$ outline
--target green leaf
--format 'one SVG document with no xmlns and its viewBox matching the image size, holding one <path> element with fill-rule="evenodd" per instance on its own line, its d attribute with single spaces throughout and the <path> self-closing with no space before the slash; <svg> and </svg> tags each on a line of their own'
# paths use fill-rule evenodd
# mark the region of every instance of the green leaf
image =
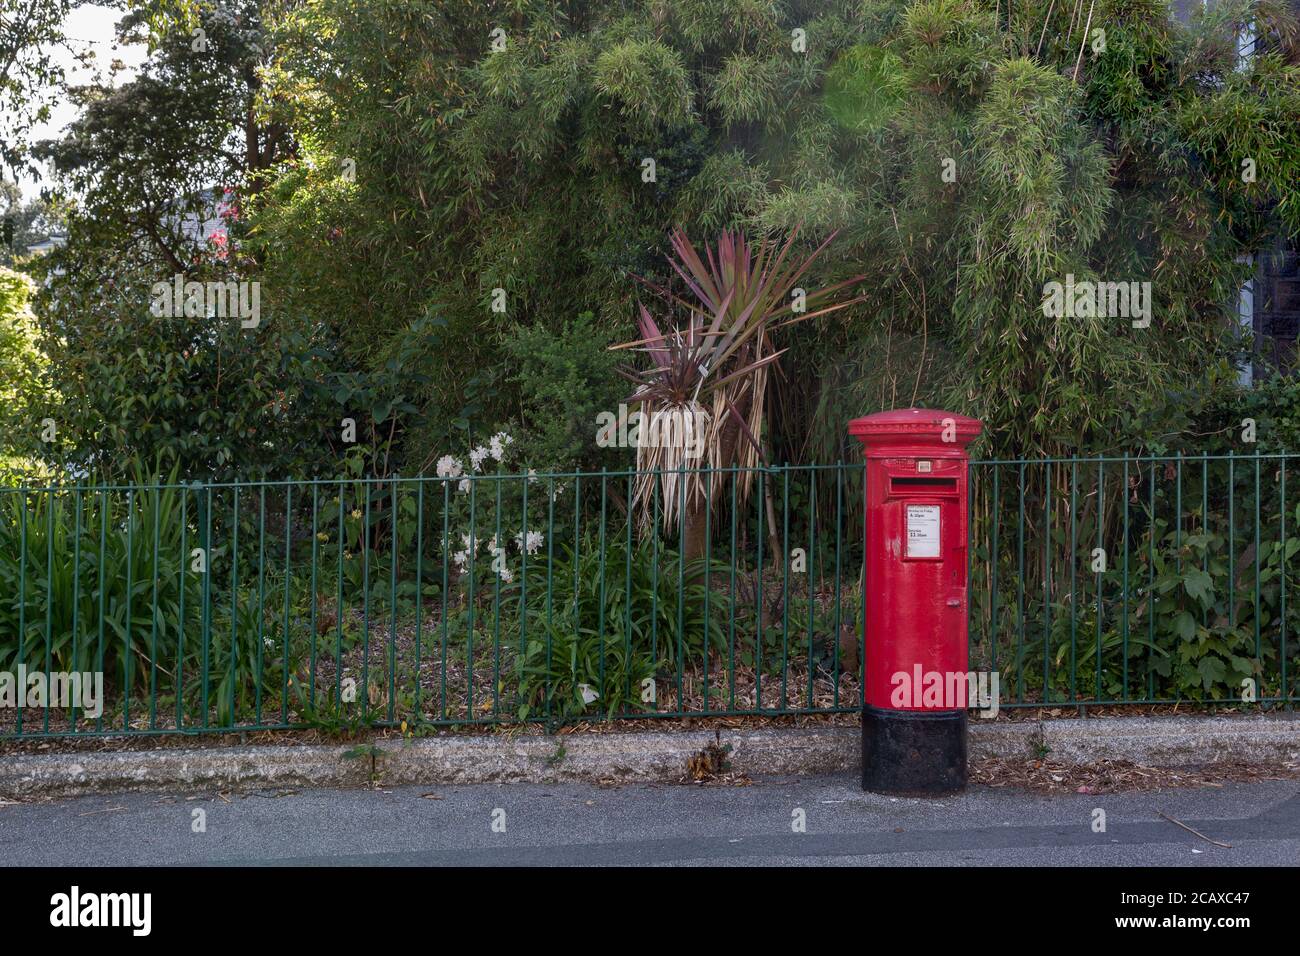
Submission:
<svg viewBox="0 0 1300 956">
<path fill-rule="evenodd" d="M 1204 687 L 1208 692 L 1213 684 L 1223 681 L 1226 675 L 1226 669 L 1223 661 L 1215 656 L 1208 655 L 1201 658 L 1196 665 L 1197 672 L 1201 675 Z"/>
<path fill-rule="evenodd" d="M 1184 578 L 1183 584 L 1186 593 L 1204 607 L 1208 607 L 1212 599 L 1213 588 L 1211 576 L 1203 570 L 1197 570 L 1189 571 Z"/>
</svg>

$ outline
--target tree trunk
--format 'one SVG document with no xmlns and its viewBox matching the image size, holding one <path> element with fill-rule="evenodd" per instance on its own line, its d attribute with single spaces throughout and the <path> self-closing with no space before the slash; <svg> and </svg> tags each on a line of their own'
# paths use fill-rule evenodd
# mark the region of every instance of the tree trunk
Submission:
<svg viewBox="0 0 1300 956">
<path fill-rule="evenodd" d="M 685 524 L 683 531 L 682 554 L 683 561 L 689 563 L 701 560 L 705 557 L 709 533 L 707 518 L 706 505 L 704 501 L 688 502 L 683 512 L 683 520 Z M 702 581 L 703 573 L 689 573 L 686 578 L 690 584 Z"/>
</svg>

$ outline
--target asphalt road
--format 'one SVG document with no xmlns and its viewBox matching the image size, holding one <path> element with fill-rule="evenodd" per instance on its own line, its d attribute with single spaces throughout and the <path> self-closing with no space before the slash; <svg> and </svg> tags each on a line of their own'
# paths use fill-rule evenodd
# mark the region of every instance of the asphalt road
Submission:
<svg viewBox="0 0 1300 956">
<path fill-rule="evenodd" d="M 862 793 L 853 776 L 762 779 L 747 787 L 631 785 L 608 789 L 582 784 L 437 786 L 368 790 L 268 791 L 226 794 L 94 796 L 46 803 L 0 804 L 0 865 L 609 865 L 858 865 L 1243 866 L 1300 864 L 1300 787 L 1295 780 L 1228 784 L 1221 787 L 1106 796 L 1037 794 L 975 786 L 959 797 L 940 799 L 892 798 Z M 1160 810 L 1230 848 L 1218 847 L 1159 817 Z M 1094 832 L 1095 810 L 1105 811 L 1105 832 Z M 795 832 L 801 815 L 807 832 Z"/>
</svg>

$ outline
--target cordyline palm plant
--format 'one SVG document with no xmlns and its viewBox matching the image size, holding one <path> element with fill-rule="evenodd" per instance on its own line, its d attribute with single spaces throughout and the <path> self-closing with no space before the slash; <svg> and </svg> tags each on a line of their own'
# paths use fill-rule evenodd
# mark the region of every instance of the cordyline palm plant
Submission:
<svg viewBox="0 0 1300 956">
<path fill-rule="evenodd" d="M 753 246 L 739 231 L 723 231 L 715 247 L 706 246 L 702 260 L 682 228 L 672 231 L 670 265 L 683 280 L 694 301 L 637 277 L 666 301 L 687 311 L 685 325 L 663 331 L 644 304 L 638 304 L 640 339 L 613 348 L 644 350 L 652 360 L 651 369 L 619 371 L 638 387 L 627 403 L 639 405 L 642 416 L 637 454 L 636 502 L 645 526 L 653 521 L 656 482 L 660 483 L 659 505 L 665 530 L 682 521 L 685 559 L 701 557 L 707 535 L 706 504 L 725 484 L 708 469 L 733 467 L 752 469 L 760 460 L 767 380 L 771 365 L 786 351 L 773 349 L 772 330 L 843 308 L 862 298 L 823 305 L 832 294 L 861 280 L 861 275 L 792 300 L 799 281 L 837 233 L 833 233 L 802 261 L 790 255 L 798 234 L 797 228 L 783 244 L 765 240 Z M 742 471 L 738 477 L 738 499 L 743 501 L 751 487 L 752 471 Z M 667 423 L 676 427 L 657 429 L 657 440 L 647 440 L 647 430 Z"/>
</svg>

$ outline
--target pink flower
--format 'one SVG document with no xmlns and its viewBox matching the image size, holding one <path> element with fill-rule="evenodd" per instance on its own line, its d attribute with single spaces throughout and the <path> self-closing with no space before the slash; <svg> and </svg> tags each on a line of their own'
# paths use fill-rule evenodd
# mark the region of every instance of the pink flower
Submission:
<svg viewBox="0 0 1300 956">
<path fill-rule="evenodd" d="M 217 258 L 224 261 L 227 260 L 230 252 L 228 235 L 224 232 L 214 232 L 209 239 L 211 245 Z"/>
<path fill-rule="evenodd" d="M 222 194 L 222 198 L 217 204 L 216 209 L 218 217 L 229 222 L 240 219 L 237 198 L 234 188 L 225 187 Z"/>
</svg>

